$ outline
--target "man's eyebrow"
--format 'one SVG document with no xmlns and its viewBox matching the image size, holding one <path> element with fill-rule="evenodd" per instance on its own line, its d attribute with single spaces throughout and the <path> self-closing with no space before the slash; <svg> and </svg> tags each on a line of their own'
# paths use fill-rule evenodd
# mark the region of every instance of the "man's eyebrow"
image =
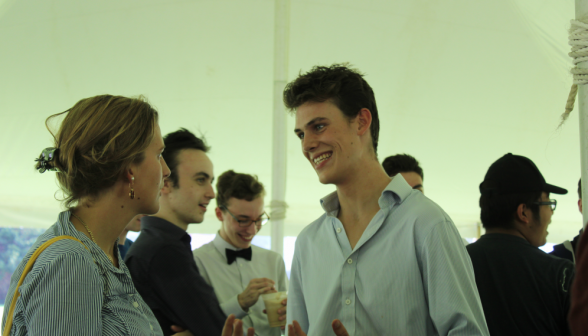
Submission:
<svg viewBox="0 0 588 336">
<path fill-rule="evenodd" d="M 208 179 L 210 178 L 210 175 L 204 172 L 196 172 L 198 173 L 194 174 L 194 178 L 195 177 L 201 176 L 204 177 Z"/>
<path fill-rule="evenodd" d="M 412 187 L 414 189 L 422 188 L 424 186 L 421 184 L 419 184 Z"/>
<path fill-rule="evenodd" d="M 317 117 L 309 121 L 305 126 L 305 128 L 311 126 L 313 124 L 327 119 L 328 118 L 321 117 Z M 299 129 L 295 129 L 294 132 L 297 133 L 302 131 Z"/>
</svg>

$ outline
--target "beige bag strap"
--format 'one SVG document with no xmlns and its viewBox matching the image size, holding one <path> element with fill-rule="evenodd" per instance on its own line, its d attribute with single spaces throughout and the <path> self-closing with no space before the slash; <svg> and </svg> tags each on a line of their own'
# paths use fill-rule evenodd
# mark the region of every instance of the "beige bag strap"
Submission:
<svg viewBox="0 0 588 336">
<path fill-rule="evenodd" d="M 19 289 L 25 278 L 30 271 L 33 267 L 36 260 L 41 253 L 48 247 L 55 242 L 64 239 L 69 239 L 77 241 L 81 243 L 87 249 L 88 249 L 80 240 L 71 236 L 63 235 L 51 239 L 42 244 L 33 254 L 25 266 L 18 283 L 16 287 L 15 293 L 12 299 L 10 307 L 8 313 L 2 336 L 9 336 L 11 331 L 12 323 L 13 323 L 14 311 L 18 297 L 20 296 Z"/>
</svg>

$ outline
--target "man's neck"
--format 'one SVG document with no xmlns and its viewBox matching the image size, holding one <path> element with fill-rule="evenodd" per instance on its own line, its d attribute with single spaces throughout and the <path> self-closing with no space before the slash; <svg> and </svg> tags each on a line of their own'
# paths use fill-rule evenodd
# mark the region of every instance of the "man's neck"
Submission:
<svg viewBox="0 0 588 336">
<path fill-rule="evenodd" d="M 350 178 L 342 183 L 337 185 L 337 193 L 340 205 L 339 213 L 347 218 L 352 218 L 359 219 L 373 216 L 380 209 L 378 202 L 382 192 L 390 182 L 391 180 L 380 165 L 377 160 L 371 160 L 364 164 L 355 172 L 350 174 Z"/>
<path fill-rule="evenodd" d="M 515 229 L 495 228 L 490 228 L 486 229 L 486 234 L 493 233 L 507 234 L 512 235 L 523 238 L 523 239 L 527 240 L 519 231 Z"/>
<path fill-rule="evenodd" d="M 177 215 L 172 211 L 166 207 L 163 206 L 163 204 L 160 204 L 160 211 L 156 214 L 154 216 L 165 220 L 175 225 L 185 231 L 187 231 L 188 225 L 188 223 L 186 223 L 179 219 Z"/>
</svg>

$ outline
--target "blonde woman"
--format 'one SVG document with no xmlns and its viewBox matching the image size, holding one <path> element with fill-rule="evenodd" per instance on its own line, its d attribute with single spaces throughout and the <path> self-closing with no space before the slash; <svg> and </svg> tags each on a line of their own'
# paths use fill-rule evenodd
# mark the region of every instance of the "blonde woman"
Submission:
<svg viewBox="0 0 588 336">
<path fill-rule="evenodd" d="M 66 211 L 60 213 L 55 224 L 39 237 L 13 275 L 5 306 L 11 306 L 17 283 L 29 258 L 41 244 L 57 236 L 68 235 L 81 241 L 66 239 L 55 242 L 42 252 L 18 290 L 10 335 L 159 335 L 163 334 L 152 312 L 135 289 L 128 270 L 118 253 L 117 238 L 133 217 L 138 214 L 154 214 L 158 212 L 160 191 L 164 179 L 171 173 L 161 155 L 164 148 L 156 110 L 141 98 L 135 99 L 117 96 L 103 95 L 81 100 L 69 110 L 49 117 L 45 124 L 57 117 L 65 117 L 54 137 L 54 148 L 44 149 L 36 164 L 39 171 L 54 170 L 63 193 Z M 3 330 L 10 312 L 6 308 L 2 321 Z"/>
</svg>

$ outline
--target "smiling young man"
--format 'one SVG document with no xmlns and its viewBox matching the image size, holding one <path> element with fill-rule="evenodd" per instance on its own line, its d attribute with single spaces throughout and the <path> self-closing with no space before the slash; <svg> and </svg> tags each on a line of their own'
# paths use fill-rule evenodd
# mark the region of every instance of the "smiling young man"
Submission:
<svg viewBox="0 0 588 336">
<path fill-rule="evenodd" d="M 566 194 L 567 190 L 547 183 L 538 169 L 529 158 L 508 153 L 491 165 L 480 187 L 481 220 L 486 232 L 478 241 L 467 246 L 474 268 L 476 280 L 486 319 L 491 335 L 569 335 L 567 317 L 570 304 L 570 288 L 574 275 L 574 266 L 570 261 L 546 254 L 538 248 L 546 243 L 547 229 L 557 202 L 549 199 L 549 193 Z"/>
<path fill-rule="evenodd" d="M 230 313 L 240 318 L 246 315 L 247 306 L 231 305 L 220 305 L 212 287 L 203 279 L 193 258 L 190 244 L 191 238 L 186 231 L 189 224 L 202 222 L 208 206 L 215 195 L 212 185 L 213 179 L 213 165 L 206 153 L 208 149 L 204 142 L 185 129 L 181 129 L 164 137 L 165 149 L 163 156 L 168 163 L 172 174 L 167 178 L 161 191 L 160 210 L 156 215 L 142 218 L 142 232 L 130 249 L 125 260 L 131 273 L 135 286 L 158 320 L 165 335 L 172 335 L 171 325 L 175 325 L 187 329 L 194 335 L 220 335 L 226 318 Z"/>
<path fill-rule="evenodd" d="M 250 306 L 249 314 L 242 319 L 245 328 L 253 327 L 257 335 L 281 335 L 280 328 L 270 328 L 267 317 L 263 312 L 265 306 L 260 294 L 278 291 L 287 291 L 287 280 L 284 261 L 279 254 L 250 244 L 254 237 L 270 219 L 264 210 L 265 189 L 255 176 L 238 173 L 230 170 L 219 176 L 217 184 L 216 215 L 222 226 L 213 241 L 194 251 L 194 257 L 201 274 L 207 283 L 213 286 L 221 305 Z M 285 319 L 286 299 L 283 303 L 281 320 Z"/>
<path fill-rule="evenodd" d="M 323 184 L 335 184 L 336 191 L 320 200 L 325 214 L 305 228 L 297 238 L 291 274 L 288 307 L 288 324 L 296 320 L 309 336 L 331 335 L 331 321 L 339 319 L 351 335 L 488 335 L 470 261 L 454 225 L 447 214 L 419 191 L 412 189 L 400 174 L 390 179 L 377 160 L 379 118 L 373 91 L 360 73 L 343 65 L 336 64 L 329 67 L 317 66 L 288 84 L 284 92 L 284 103 L 296 116 L 296 134 L 301 143 L 302 151 Z"/>
</svg>

